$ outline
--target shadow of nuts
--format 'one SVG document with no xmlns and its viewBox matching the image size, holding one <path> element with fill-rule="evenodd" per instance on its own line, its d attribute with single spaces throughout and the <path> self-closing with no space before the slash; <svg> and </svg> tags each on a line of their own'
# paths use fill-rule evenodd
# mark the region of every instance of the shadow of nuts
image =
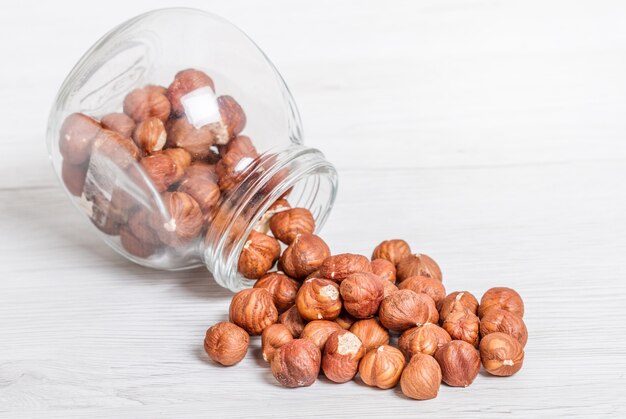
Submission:
<svg viewBox="0 0 626 419">
<path fill-rule="evenodd" d="M 327 257 L 319 267 L 319 273 L 321 277 L 340 283 L 349 276 L 354 273 L 367 272 L 372 272 L 371 264 L 368 258 L 364 256 L 356 254 L 345 253 Z"/>
<path fill-rule="evenodd" d="M 372 260 L 379 259 L 384 259 L 389 261 L 397 267 L 397 264 L 403 259 L 411 254 L 411 250 L 410 247 L 406 241 L 398 239 L 394 239 L 392 240 L 387 240 L 380 243 L 374 250 L 371 258 Z"/>
<path fill-rule="evenodd" d="M 332 381 L 338 383 L 343 383 L 351 380 L 357 374 L 359 362 L 365 353 L 362 343 L 357 336 L 348 331 L 342 329 L 334 332 L 329 336 L 324 347 L 321 366 L 322 370 L 327 378 Z"/>
<path fill-rule="evenodd" d="M 296 297 L 296 305 L 302 318 L 309 321 L 314 320 L 334 320 L 339 316 L 342 306 L 338 285 L 332 281 L 324 279 L 313 278 L 305 281 L 300 288 Z"/>
<path fill-rule="evenodd" d="M 208 356 L 214 361 L 225 366 L 231 366 L 240 362 L 245 356 L 247 352 L 249 343 L 249 335 L 243 329 L 232 323 L 226 322 L 221 322 L 214 325 L 207 330 L 204 342 L 204 349 Z"/>
<path fill-rule="evenodd" d="M 280 323 L 276 323 L 269 326 L 264 329 L 261 336 L 262 348 L 262 354 L 263 358 L 266 362 L 270 362 L 276 350 L 286 343 L 292 341 L 293 337 L 286 326 Z"/>
<path fill-rule="evenodd" d="M 384 295 L 383 280 L 372 273 L 366 272 L 358 272 L 350 275 L 342 281 L 339 288 L 345 310 L 356 318 L 362 319 L 371 317 L 377 314 Z"/>
<path fill-rule="evenodd" d="M 400 381 L 401 389 L 404 395 L 410 398 L 420 400 L 427 400 L 437 397 L 442 378 L 442 372 L 438 364 L 433 357 L 422 354 L 417 354 L 412 357 L 402 373 Z"/>
<path fill-rule="evenodd" d="M 287 245 L 291 244 L 298 234 L 312 234 L 315 230 L 315 221 L 310 211 L 304 208 L 293 208 L 277 212 L 270 218 L 269 226 L 274 236 L 279 240 Z"/>
<path fill-rule="evenodd" d="M 238 264 L 238 270 L 244 277 L 252 279 L 260 278 L 270 270 L 280 255 L 280 245 L 276 239 L 267 235 L 252 230 L 242 249 Z"/>
<path fill-rule="evenodd" d="M 366 385 L 383 389 L 389 389 L 395 387 L 400 378 L 405 366 L 405 358 L 401 351 L 394 347 L 384 344 L 373 350 L 369 350 L 362 359 L 359 365 L 359 372 L 361 379 Z"/>
<path fill-rule="evenodd" d="M 318 347 L 310 341 L 305 339 L 296 339 L 283 345 L 275 351 L 271 361 L 271 370 L 273 375 L 281 385 L 292 388 L 299 387 L 304 387 L 312 385 L 316 380 L 320 370 L 321 360 L 321 353 Z"/>
<path fill-rule="evenodd" d="M 437 263 L 433 259 L 426 255 L 417 253 L 406 257 L 399 262 L 396 267 L 397 269 L 397 276 L 400 281 L 402 281 L 412 276 L 423 276 L 435 278 L 441 281 L 442 279 L 442 273 Z"/>
<path fill-rule="evenodd" d="M 260 335 L 266 327 L 277 322 L 278 318 L 278 313 L 274 304 L 270 293 L 264 289 L 253 288 L 240 291 L 233 297 L 230 304 L 229 313 L 229 320 L 242 328 L 251 335 Z"/>
<path fill-rule="evenodd" d="M 442 347 L 435 353 L 435 357 L 441 368 L 443 381 L 449 386 L 458 387 L 467 387 L 472 383 L 478 374 L 480 369 L 480 359 L 477 351 L 473 346 L 466 342 L 458 340 L 453 340 Z"/>
<path fill-rule="evenodd" d="M 435 324 L 428 323 L 407 330 L 400 335 L 398 342 L 398 347 L 409 359 L 414 355 L 418 353 L 422 353 L 426 355 L 434 355 L 437 350 L 452 340 L 449 334 L 442 328 Z"/>
<path fill-rule="evenodd" d="M 296 279 L 303 278 L 319 268 L 325 259 L 330 256 L 330 250 L 328 246 L 320 237 L 310 234 L 302 234 L 297 236 L 291 244 L 284 250 L 281 260 L 282 270 L 289 276 Z"/>
</svg>

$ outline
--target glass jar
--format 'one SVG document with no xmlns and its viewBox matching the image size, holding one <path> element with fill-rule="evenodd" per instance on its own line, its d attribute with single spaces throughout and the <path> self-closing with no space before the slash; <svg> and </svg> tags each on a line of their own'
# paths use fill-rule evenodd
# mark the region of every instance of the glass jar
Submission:
<svg viewBox="0 0 626 419">
<path fill-rule="evenodd" d="M 268 219 L 282 197 L 292 206 L 310 209 L 315 221 L 315 232 L 322 227 L 334 202 L 337 186 L 337 173 L 320 151 L 303 146 L 301 121 L 293 99 L 281 76 L 263 53 L 242 31 L 223 19 L 202 11 L 190 9 L 162 9 L 143 14 L 116 27 L 92 46 L 76 65 L 61 87 L 50 115 L 47 133 L 48 148 L 53 165 L 71 199 L 105 242 L 116 251 L 136 263 L 157 269 L 180 270 L 205 265 L 219 284 L 234 291 L 252 285 L 251 280 L 238 273 L 239 255 L 253 229 L 267 234 Z"/>
</svg>

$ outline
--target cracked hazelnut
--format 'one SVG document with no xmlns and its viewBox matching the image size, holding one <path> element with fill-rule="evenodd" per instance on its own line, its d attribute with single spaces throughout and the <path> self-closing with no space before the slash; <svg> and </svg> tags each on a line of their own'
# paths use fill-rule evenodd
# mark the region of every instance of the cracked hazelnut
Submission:
<svg viewBox="0 0 626 419">
<path fill-rule="evenodd" d="M 214 84 L 212 79 L 205 73 L 199 70 L 193 69 L 186 69 L 176 73 L 174 80 L 168 88 L 166 94 L 167 97 L 171 103 L 172 113 L 175 117 L 181 117 L 185 112 L 184 106 L 181 102 L 182 97 L 193 91 L 203 87 L 210 87 L 214 92 Z"/>
<path fill-rule="evenodd" d="M 70 163 L 66 160 L 63 160 L 62 164 L 61 175 L 63 182 L 70 193 L 75 196 L 79 197 L 82 195 L 85 183 L 88 166 L 87 164 L 75 165 Z"/>
<path fill-rule="evenodd" d="M 396 269 L 394 264 L 389 261 L 385 259 L 374 259 L 371 263 L 371 269 L 373 273 L 377 275 L 383 279 L 388 281 L 394 285 L 396 281 Z"/>
<path fill-rule="evenodd" d="M 389 333 L 382 325 L 378 319 L 370 319 L 358 320 L 350 327 L 350 331 L 360 339 L 366 351 L 377 348 L 382 345 L 389 345 Z"/>
<path fill-rule="evenodd" d="M 340 325 L 343 329 L 348 330 L 350 329 L 353 324 L 358 320 L 355 318 L 346 311 L 343 309 L 340 314 L 335 320 L 336 323 Z"/>
<path fill-rule="evenodd" d="M 442 279 L 442 273 L 437 263 L 433 259 L 426 255 L 417 253 L 408 256 L 402 259 L 397 265 L 397 276 L 400 281 L 402 281 L 412 276 L 423 276 L 435 278 L 441 281 Z"/>
<path fill-rule="evenodd" d="M 246 124 L 246 116 L 242 108 L 239 104 L 233 97 L 226 95 L 217 98 L 217 103 L 218 105 L 222 123 L 227 130 L 228 138 L 232 138 L 239 134 L 244 128 Z"/>
<path fill-rule="evenodd" d="M 295 339 L 279 347 L 275 352 L 271 362 L 271 370 L 273 375 L 280 384 L 286 387 L 303 387 L 312 385 L 316 380 L 320 370 L 321 360 L 321 353 L 318 347 L 310 341 L 305 339 Z"/>
<path fill-rule="evenodd" d="M 384 259 L 389 261 L 396 266 L 403 259 L 411 254 L 411 250 L 410 247 L 406 241 L 398 239 L 387 240 L 380 243 L 374 250 L 371 258 L 372 260 L 379 259 Z"/>
<path fill-rule="evenodd" d="M 389 389 L 395 387 L 400 378 L 405 366 L 405 357 L 398 349 L 388 345 L 382 345 L 374 350 L 368 351 L 359 364 L 359 373 L 362 380 L 366 385 L 383 389 Z"/>
<path fill-rule="evenodd" d="M 408 278 L 401 282 L 398 286 L 399 289 L 409 289 L 417 293 L 422 293 L 428 295 L 434 300 L 437 307 L 441 304 L 441 302 L 446 296 L 446 291 L 441 281 L 433 278 L 420 276 L 414 276 Z"/>
<path fill-rule="evenodd" d="M 360 319 L 374 316 L 378 311 L 384 296 L 383 280 L 372 273 L 366 272 L 358 272 L 350 275 L 342 281 L 339 288 L 343 303 L 344 308 L 353 316 Z"/>
<path fill-rule="evenodd" d="M 356 254 L 345 253 L 327 257 L 319 267 L 319 274 L 324 278 L 340 283 L 346 278 L 352 274 L 362 272 L 372 272 L 370 261 L 364 256 Z"/>
<path fill-rule="evenodd" d="M 282 242 L 288 245 L 295 239 L 298 234 L 312 234 L 315 229 L 315 221 L 310 211 L 304 208 L 294 208 L 281 211 L 276 213 L 271 217 L 269 225 L 273 235 Z"/>
<path fill-rule="evenodd" d="M 301 285 L 296 297 L 296 305 L 302 318 L 309 321 L 314 320 L 332 320 L 338 317 L 342 308 L 342 304 L 339 291 L 339 286 L 330 280 L 314 278 L 306 281 Z"/>
<path fill-rule="evenodd" d="M 163 202 L 170 216 L 170 220 L 164 220 L 160 214 L 154 214 L 151 218 L 151 225 L 156 231 L 161 241 L 166 244 L 172 246 L 182 246 L 190 243 L 201 233 L 203 226 L 203 218 L 201 210 L 198 204 L 192 197 L 185 193 L 181 192 L 167 192 L 162 195 Z"/>
<path fill-rule="evenodd" d="M 263 288 L 269 291 L 277 308 L 279 313 L 281 313 L 285 311 L 295 304 L 296 297 L 298 290 L 300 287 L 300 283 L 287 276 L 281 271 L 268 273 L 263 276 L 254 284 L 254 288 Z"/>
<path fill-rule="evenodd" d="M 136 125 L 135 121 L 127 115 L 123 113 L 110 113 L 101 118 L 101 123 L 102 127 L 118 133 L 124 137 L 129 138 L 132 136 L 134 131 L 135 131 Z"/>
<path fill-rule="evenodd" d="M 336 322 L 325 320 L 313 320 L 305 325 L 300 337 L 303 339 L 307 339 L 314 343 L 320 350 L 323 350 L 329 336 L 334 332 L 338 330 L 343 330 Z"/>
<path fill-rule="evenodd" d="M 454 311 L 447 316 L 443 322 L 442 327 L 448 332 L 452 339 L 465 341 L 475 347 L 478 347 L 479 337 L 479 318 L 467 309 Z"/>
<path fill-rule="evenodd" d="M 176 165 L 171 157 L 163 153 L 157 153 L 145 157 L 140 160 L 140 164 L 147 175 L 158 192 L 164 192 L 176 181 L 177 171 Z"/>
<path fill-rule="evenodd" d="M 460 387 L 467 387 L 472 383 L 478 374 L 480 369 L 480 359 L 478 353 L 474 347 L 466 342 L 458 340 L 453 340 L 440 348 L 435 354 L 435 358 L 441 368 L 443 381 L 449 386 Z"/>
<path fill-rule="evenodd" d="M 398 290 L 387 297 L 382 301 L 379 311 L 379 317 L 382 324 L 387 328 L 396 331 L 402 331 L 414 326 L 426 323 L 430 323 L 437 322 L 438 316 L 434 302 L 431 298 L 424 294 L 418 294 L 410 290 Z"/>
<path fill-rule="evenodd" d="M 133 133 L 132 137 L 136 145 L 147 154 L 163 149 L 166 142 L 166 131 L 162 120 L 155 117 L 149 117 L 138 123 Z"/>
<path fill-rule="evenodd" d="M 496 332 L 488 335 L 483 338 L 480 343 L 480 358 L 485 369 L 488 373 L 498 376 L 511 376 L 520 370 L 522 366 L 524 358 L 524 351 L 522 346 L 516 339 L 509 335 L 500 332 Z"/>
<path fill-rule="evenodd" d="M 305 322 L 300 315 L 295 304 L 279 316 L 279 322 L 287 327 L 290 332 L 294 338 L 299 338 L 301 335 L 305 326 Z"/>
<path fill-rule="evenodd" d="M 272 237 L 266 235 L 252 230 L 242 249 L 238 265 L 238 270 L 244 277 L 252 279 L 260 278 L 270 270 L 280 255 L 280 245 L 277 240 Z"/>
<path fill-rule="evenodd" d="M 229 320 L 242 328 L 251 335 L 260 335 L 266 327 L 277 322 L 278 318 L 278 312 L 272 300 L 271 294 L 266 289 L 253 288 L 240 291 L 234 296 L 230 304 L 229 313 Z"/>
<path fill-rule="evenodd" d="M 124 112 L 136 122 L 140 122 L 151 117 L 155 117 L 164 122 L 169 118 L 171 107 L 170 102 L 164 94 L 162 89 L 157 86 L 153 86 L 149 85 L 142 88 L 133 89 L 124 99 L 123 108 Z"/>
<path fill-rule="evenodd" d="M 476 314 L 478 307 L 478 301 L 469 291 L 456 291 L 451 293 L 442 300 L 440 306 L 440 318 L 443 322 L 453 311 L 460 311 L 469 310 L 472 314 Z"/>
<path fill-rule="evenodd" d="M 212 125 L 206 125 L 199 128 L 194 127 L 186 118 L 178 118 L 180 119 L 170 120 L 167 125 L 166 143 L 167 147 L 177 147 L 182 148 L 188 151 L 194 160 L 205 160 L 211 156 L 213 152 L 210 147 L 216 143 L 216 136 L 214 131 Z"/>
<path fill-rule="evenodd" d="M 293 340 L 293 337 L 288 329 L 284 324 L 276 323 L 265 328 L 261 335 L 262 347 L 262 357 L 267 362 L 271 362 L 275 352 L 279 348 L 283 345 Z"/>
<path fill-rule="evenodd" d="M 121 226 L 119 229 L 120 243 L 125 250 L 132 255 L 142 258 L 148 258 L 157 252 L 158 246 L 152 243 L 144 242 L 133 234 L 128 226 Z"/>
<path fill-rule="evenodd" d="M 404 395 L 411 398 L 419 400 L 427 400 L 437 397 L 442 378 L 442 372 L 439 365 L 432 356 L 426 355 L 420 353 L 413 356 L 403 371 L 400 380 L 401 389 Z"/>
<path fill-rule="evenodd" d="M 135 162 L 140 158 L 141 154 L 134 142 L 129 138 L 123 137 L 119 134 L 113 131 L 102 129 L 95 140 L 92 147 L 92 155 L 104 156 L 112 161 L 119 167 L 125 169 Z"/>
<path fill-rule="evenodd" d="M 64 160 L 73 165 L 79 165 L 85 163 L 89 158 L 93 144 L 100 132 L 102 128 L 99 122 L 92 118 L 81 113 L 72 113 L 64 121 L 60 130 L 59 148 Z"/>
<path fill-rule="evenodd" d="M 488 290 L 481 299 L 478 309 L 478 315 L 481 319 L 488 311 L 495 309 L 503 309 L 519 316 L 523 318 L 524 312 L 524 304 L 520 295 L 514 289 L 503 287 L 496 287 Z"/>
<path fill-rule="evenodd" d="M 317 269 L 330 254 L 330 250 L 328 246 L 320 237 L 310 234 L 303 234 L 297 236 L 294 240 L 285 250 L 281 258 L 281 262 L 282 270 L 289 276 L 293 278 L 304 278 Z"/>
<path fill-rule="evenodd" d="M 247 352 L 249 343 L 249 335 L 243 329 L 232 323 L 226 322 L 221 322 L 214 325 L 207 330 L 204 342 L 204 348 L 209 357 L 214 361 L 225 366 L 231 366 L 240 362 L 245 356 Z"/>
<path fill-rule="evenodd" d="M 399 338 L 398 345 L 401 351 L 409 358 L 418 353 L 422 353 L 426 355 L 433 355 L 440 348 L 447 343 L 451 341 L 450 335 L 442 328 L 437 325 L 430 323 L 429 323 L 406 330 Z"/>
<path fill-rule="evenodd" d="M 483 338 L 491 333 L 500 332 L 510 335 L 514 338 L 524 347 L 527 344 L 528 334 L 526 326 L 522 318 L 508 311 L 499 309 L 494 309 L 487 312 L 480 321 L 480 336 Z"/>
<path fill-rule="evenodd" d="M 329 336 L 324 347 L 321 366 L 322 370 L 328 379 L 337 383 L 343 383 L 352 379 L 357 373 L 359 362 L 365 353 L 362 343 L 357 336 L 348 331 L 342 329 L 334 332 Z"/>
<path fill-rule="evenodd" d="M 270 207 L 257 222 L 254 228 L 257 231 L 266 234 L 270 231 L 270 221 L 272 217 L 276 214 L 280 212 L 285 211 L 291 208 L 288 202 L 284 199 L 279 199 L 273 203 Z"/>
</svg>

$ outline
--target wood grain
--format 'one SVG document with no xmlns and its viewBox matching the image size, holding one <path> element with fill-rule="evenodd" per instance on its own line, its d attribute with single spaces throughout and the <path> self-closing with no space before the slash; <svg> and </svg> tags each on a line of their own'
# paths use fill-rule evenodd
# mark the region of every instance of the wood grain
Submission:
<svg viewBox="0 0 626 419">
<path fill-rule="evenodd" d="M 278 386 L 260 356 L 260 339 L 253 339 L 252 350 L 240 365 L 226 370 L 210 362 L 201 349 L 204 332 L 213 323 L 226 319 L 230 293 L 218 287 L 205 269 L 175 273 L 154 271 L 126 262 L 94 238 L 60 189 L 48 162 L 44 139 L 47 114 L 58 85 L 85 49 L 111 26 L 144 10 L 183 2 L 160 1 L 76 3 L 62 0 L 53 3 L 28 1 L 0 4 L 0 116 L 3 143 L 0 172 L 0 417 L 264 417 L 447 416 L 586 417 L 626 416 L 626 281 L 626 124 L 626 47 L 625 2 L 560 0 L 512 2 L 490 0 L 302 2 L 276 1 L 184 2 L 223 15 L 247 31 L 274 61 L 291 87 L 304 119 L 307 143 L 324 151 L 340 172 L 340 195 L 323 233 L 334 253 L 349 251 L 368 254 L 379 241 L 400 236 L 441 263 L 448 292 L 467 289 L 479 296 L 491 286 L 514 286 L 525 299 L 529 337 L 523 370 L 507 380 L 481 374 L 469 389 L 443 387 L 437 400 L 417 403 L 402 396 L 399 390 L 377 391 L 355 381 L 339 387 L 322 378 L 309 389 L 287 390 Z"/>
</svg>

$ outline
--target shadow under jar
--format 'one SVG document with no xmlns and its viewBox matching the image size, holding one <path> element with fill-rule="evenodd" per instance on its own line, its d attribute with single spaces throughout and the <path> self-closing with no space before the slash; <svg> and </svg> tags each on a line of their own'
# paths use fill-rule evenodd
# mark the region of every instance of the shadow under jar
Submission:
<svg viewBox="0 0 626 419">
<path fill-rule="evenodd" d="M 47 133 L 47 142 L 53 165 L 68 194 L 105 242 L 119 253 L 138 264 L 159 269 L 180 270 L 205 265 L 219 284 L 232 290 L 249 287 L 254 283 L 238 273 L 238 259 L 253 229 L 265 233 L 262 218 L 277 200 L 284 197 L 291 206 L 309 209 L 315 220 L 316 232 L 322 227 L 333 205 L 337 188 L 337 173 L 320 151 L 303 146 L 301 122 L 293 98 L 278 72 L 259 48 L 242 32 L 227 21 L 206 12 L 190 9 L 162 9 L 143 14 L 116 27 L 97 42 L 78 62 L 61 87 L 50 115 Z"/>
</svg>

